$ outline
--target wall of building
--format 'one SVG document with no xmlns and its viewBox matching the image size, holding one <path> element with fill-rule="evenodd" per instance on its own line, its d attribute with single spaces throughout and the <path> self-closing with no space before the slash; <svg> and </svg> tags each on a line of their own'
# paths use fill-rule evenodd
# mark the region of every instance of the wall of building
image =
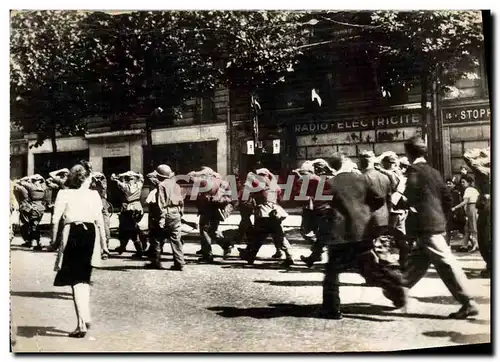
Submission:
<svg viewBox="0 0 500 362">
<path fill-rule="evenodd" d="M 226 124 L 209 124 L 203 125 L 174 127 L 165 129 L 153 130 L 152 135 L 153 145 L 197 142 L 216 141 L 217 143 L 217 169 L 216 171 L 225 176 L 228 172 L 228 168 L 227 155 L 229 148 L 227 141 L 227 128 Z"/>
<path fill-rule="evenodd" d="M 81 137 L 65 137 L 63 138 L 58 138 L 56 141 L 57 147 L 57 151 L 60 152 L 81 151 L 89 149 L 89 145 L 87 140 Z M 28 150 L 27 161 L 27 174 L 32 175 L 35 170 L 35 154 L 48 153 L 53 153 L 51 140 L 46 140 L 42 145 L 38 147 L 34 147 Z"/>
</svg>

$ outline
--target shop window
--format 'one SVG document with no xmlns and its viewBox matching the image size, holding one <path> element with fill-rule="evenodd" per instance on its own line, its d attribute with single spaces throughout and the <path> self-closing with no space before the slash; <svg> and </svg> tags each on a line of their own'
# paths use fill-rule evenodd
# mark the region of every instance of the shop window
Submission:
<svg viewBox="0 0 500 362">
<path fill-rule="evenodd" d="M 163 163 L 169 165 L 176 174 L 186 174 L 191 171 L 201 169 L 202 166 L 208 166 L 217 172 L 217 141 L 208 141 L 206 142 L 197 142 L 172 144 L 154 145 L 152 151 L 153 164 L 156 166 Z"/>
<path fill-rule="evenodd" d="M 42 153 L 34 155 L 34 173 L 38 173 L 44 177 L 49 177 L 49 172 L 62 168 L 70 168 L 82 160 L 89 160 L 89 150 L 84 150 L 80 151 L 60 152 L 55 153 Z"/>
<path fill-rule="evenodd" d="M 216 112 L 214 94 L 212 94 L 202 97 L 196 98 L 195 103 L 195 117 L 196 123 L 212 123 L 216 121 Z"/>
</svg>

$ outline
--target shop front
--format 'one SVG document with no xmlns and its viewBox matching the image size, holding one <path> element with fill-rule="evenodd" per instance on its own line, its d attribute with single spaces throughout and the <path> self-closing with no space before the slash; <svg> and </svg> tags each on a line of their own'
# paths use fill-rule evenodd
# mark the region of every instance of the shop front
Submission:
<svg viewBox="0 0 500 362">
<path fill-rule="evenodd" d="M 296 123 L 291 126 L 297 142 L 296 165 L 300 165 L 304 160 L 320 158 L 328 160 L 331 155 L 337 152 L 341 152 L 355 161 L 357 161 L 360 151 L 369 150 L 378 155 L 385 151 L 393 151 L 400 155 L 404 155 L 404 141 L 417 134 L 422 134 L 423 121 L 420 109 L 412 106 L 410 109 L 382 112 L 378 114 L 372 114 L 340 117 L 325 121 Z"/>
<path fill-rule="evenodd" d="M 488 148 L 491 144 L 491 110 L 488 100 L 465 101 L 446 104 L 442 106 L 443 132 L 443 150 L 444 174 L 447 179 L 459 173 L 461 167 L 465 165 L 463 159 L 463 155 L 466 150 L 473 148 Z"/>
</svg>

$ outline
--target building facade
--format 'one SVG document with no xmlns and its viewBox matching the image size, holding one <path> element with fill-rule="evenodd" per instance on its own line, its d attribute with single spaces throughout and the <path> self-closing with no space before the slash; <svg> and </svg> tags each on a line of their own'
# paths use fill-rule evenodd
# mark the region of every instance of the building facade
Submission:
<svg viewBox="0 0 500 362">
<path fill-rule="evenodd" d="M 420 86 L 410 89 L 399 89 L 395 86 L 391 95 L 386 96 L 379 85 L 377 65 L 372 60 L 370 54 L 365 54 L 362 47 L 349 45 L 336 52 L 342 55 L 325 66 L 315 67 L 310 64 L 296 71 L 287 83 L 268 92 L 261 92 L 260 98 L 263 111 L 258 115 L 260 140 L 264 147 L 265 156 L 260 158 L 262 165 L 273 170 L 293 169 L 308 159 L 323 158 L 327 160 L 334 152 L 342 152 L 356 162 L 362 150 L 371 150 L 378 155 L 385 151 L 394 151 L 400 156 L 404 154 L 404 141 L 415 135 L 429 134 L 430 128 L 439 123 L 442 134 L 435 142 L 429 140 L 432 150 L 441 160 L 435 164 L 447 178 L 457 174 L 464 163 L 462 157 L 466 148 L 488 148 L 491 139 L 490 130 L 491 114 L 488 97 L 488 88 L 483 63 L 476 69 L 471 70 L 476 78 L 460 80 L 456 85 L 455 91 L 438 98 L 436 106 L 431 105 L 432 94 L 427 95 L 428 102 L 422 111 Z M 253 155 L 248 155 L 247 142 L 252 139 L 253 131 L 249 95 L 241 90 L 231 98 L 231 113 L 233 125 L 232 166 L 234 170 L 248 171 Z M 311 89 L 316 91 L 322 99 L 321 106 L 312 102 Z M 280 154 L 273 154 L 272 144 L 278 139 L 280 143 Z"/>
</svg>

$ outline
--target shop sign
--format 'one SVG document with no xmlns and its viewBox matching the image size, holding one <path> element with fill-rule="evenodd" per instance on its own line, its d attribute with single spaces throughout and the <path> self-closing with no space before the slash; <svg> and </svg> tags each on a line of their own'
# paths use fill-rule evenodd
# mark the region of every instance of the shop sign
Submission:
<svg viewBox="0 0 500 362">
<path fill-rule="evenodd" d="M 484 105 L 482 106 L 475 106 L 446 109 L 443 110 L 444 119 L 444 123 L 458 123 L 475 122 L 484 121 L 491 122 L 491 111 L 489 105 Z"/>
<path fill-rule="evenodd" d="M 130 154 L 130 147 L 129 142 L 121 142 L 117 143 L 112 143 L 104 144 L 103 151 L 103 157 L 116 157 L 129 156 Z"/>
<path fill-rule="evenodd" d="M 363 117 L 351 119 L 344 119 L 331 121 L 298 123 L 293 125 L 295 134 L 331 133 L 332 132 L 344 132 L 364 130 L 372 130 L 404 127 L 413 126 L 417 126 L 422 124 L 420 113 L 411 113 L 407 114 L 394 115 Z"/>
</svg>

